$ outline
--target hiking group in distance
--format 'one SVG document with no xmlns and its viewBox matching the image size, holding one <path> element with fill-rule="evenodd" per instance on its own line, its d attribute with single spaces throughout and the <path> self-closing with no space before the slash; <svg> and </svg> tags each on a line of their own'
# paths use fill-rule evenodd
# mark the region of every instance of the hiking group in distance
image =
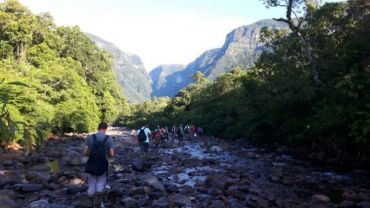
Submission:
<svg viewBox="0 0 370 208">
<path fill-rule="evenodd" d="M 88 175 L 88 190 L 87 192 L 89 196 L 93 196 L 96 194 L 104 193 L 105 190 L 110 188 L 107 184 L 109 162 L 107 157 L 115 157 L 114 147 L 115 148 L 114 142 L 112 137 L 106 134 L 108 127 L 107 123 L 101 122 L 98 127 L 98 132 L 87 137 L 85 146 L 83 152 L 84 156 L 88 156 L 88 160 L 86 164 L 85 171 Z M 167 126 L 163 127 L 157 126 L 152 132 L 148 125 L 144 125 L 134 133 L 140 146 L 141 155 L 141 159 L 145 158 L 151 146 L 154 148 L 158 146 L 158 144 L 166 141 L 173 142 L 177 139 L 178 141 L 189 140 L 194 141 L 198 138 L 203 140 L 204 134 L 204 129 L 193 124 L 190 127 L 187 123 L 184 127 L 181 123 L 178 127 L 174 124 L 170 130 Z"/>
</svg>

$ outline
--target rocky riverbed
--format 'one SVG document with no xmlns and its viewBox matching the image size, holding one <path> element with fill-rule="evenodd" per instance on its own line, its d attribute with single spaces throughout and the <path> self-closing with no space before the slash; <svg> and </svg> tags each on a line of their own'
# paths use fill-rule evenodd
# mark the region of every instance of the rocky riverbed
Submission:
<svg viewBox="0 0 370 208">
<path fill-rule="evenodd" d="M 84 145 L 86 135 L 64 137 L 49 140 L 41 153 L 32 153 L 26 156 L 22 150 L 9 151 L 0 158 L 0 207 L 40 207 L 44 208 L 85 207 L 143 207 L 208 207 L 217 208 L 230 207 L 234 208 L 243 207 L 350 207 L 366 208 L 370 207 L 370 183 L 369 172 L 359 170 L 348 172 L 336 172 L 329 169 L 315 167 L 309 163 L 295 159 L 289 155 L 264 149 L 251 147 L 241 141 L 232 143 L 214 138 L 192 141 L 179 141 L 175 139 L 161 143 L 151 148 L 150 152 L 143 161 L 140 157 L 139 148 L 136 141 L 125 128 L 110 128 L 108 134 L 113 135 L 116 146 L 117 156 L 110 161 L 109 182 L 106 193 L 92 198 L 87 197 L 87 178 L 83 168 L 88 158 L 82 156 L 82 149 Z"/>
</svg>

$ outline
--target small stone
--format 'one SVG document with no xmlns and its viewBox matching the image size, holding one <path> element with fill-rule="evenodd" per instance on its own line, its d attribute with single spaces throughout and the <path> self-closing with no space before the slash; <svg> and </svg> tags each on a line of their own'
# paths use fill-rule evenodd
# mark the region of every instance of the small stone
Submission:
<svg viewBox="0 0 370 208">
<path fill-rule="evenodd" d="M 210 149 L 210 151 L 215 152 L 222 152 L 223 151 L 221 147 L 217 146 L 212 146 Z"/>
</svg>

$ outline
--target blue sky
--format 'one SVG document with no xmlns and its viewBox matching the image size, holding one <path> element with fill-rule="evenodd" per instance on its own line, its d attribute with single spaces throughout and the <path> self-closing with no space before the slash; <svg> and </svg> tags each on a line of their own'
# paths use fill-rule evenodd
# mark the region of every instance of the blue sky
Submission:
<svg viewBox="0 0 370 208">
<path fill-rule="evenodd" d="M 147 71 L 151 70 L 159 64 L 188 64 L 206 50 L 213 48 L 221 47 L 227 34 L 239 26 L 250 24 L 261 19 L 284 16 L 284 10 L 273 8 L 267 9 L 260 0 L 20 0 L 21 3 L 27 6 L 35 13 L 48 11 L 52 14 L 57 25 L 79 25 L 82 31 L 92 33 L 104 39 L 117 45 L 121 50 L 139 55 L 143 61 Z"/>
</svg>

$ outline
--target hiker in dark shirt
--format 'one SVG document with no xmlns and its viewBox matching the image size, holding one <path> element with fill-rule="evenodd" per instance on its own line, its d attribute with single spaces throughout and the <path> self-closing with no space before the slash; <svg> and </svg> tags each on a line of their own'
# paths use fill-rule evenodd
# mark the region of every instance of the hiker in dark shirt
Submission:
<svg viewBox="0 0 370 208">
<path fill-rule="evenodd" d="M 100 166 L 100 161 L 92 161 L 93 156 L 92 155 L 98 143 L 105 146 L 99 150 L 104 151 L 102 154 L 106 157 L 108 155 L 113 157 L 115 153 L 114 150 L 114 146 L 113 139 L 109 136 L 105 134 L 107 130 L 107 123 L 103 122 L 99 124 L 97 133 L 92 135 L 88 136 L 85 147 L 83 151 L 84 155 L 89 155 L 89 160 L 86 166 L 86 172 L 94 172 L 88 170 L 90 165 L 93 166 Z M 88 173 L 88 195 L 92 195 L 97 192 L 103 192 L 107 181 L 107 175 L 108 169 L 106 165 L 106 171 L 102 174 Z M 106 161 L 105 161 L 107 165 L 107 159 Z"/>
</svg>

